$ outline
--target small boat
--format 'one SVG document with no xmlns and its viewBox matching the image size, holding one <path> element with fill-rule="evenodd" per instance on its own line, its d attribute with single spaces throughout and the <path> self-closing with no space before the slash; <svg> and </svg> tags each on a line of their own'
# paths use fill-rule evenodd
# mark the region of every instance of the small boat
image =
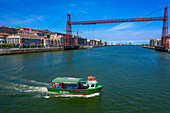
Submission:
<svg viewBox="0 0 170 113">
<path fill-rule="evenodd" d="M 95 79 L 95 77 L 91 76 L 90 77 L 89 75 L 88 80 L 87 80 L 80 78 L 64 77 L 58 77 L 53 80 L 51 84 L 47 86 L 48 92 L 52 93 L 61 94 L 65 94 L 82 95 L 89 95 L 91 94 L 100 92 L 103 87 L 102 85 L 98 85 L 98 83 Z"/>
</svg>

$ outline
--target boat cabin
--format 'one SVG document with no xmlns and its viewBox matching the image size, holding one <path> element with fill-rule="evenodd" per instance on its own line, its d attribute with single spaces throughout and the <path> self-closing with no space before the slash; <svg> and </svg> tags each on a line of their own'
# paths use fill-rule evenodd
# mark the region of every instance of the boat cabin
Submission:
<svg viewBox="0 0 170 113">
<path fill-rule="evenodd" d="M 96 87 L 98 82 L 94 79 L 96 78 L 92 76 L 89 76 L 88 79 L 87 83 L 85 84 L 87 84 L 89 88 L 95 88 Z"/>
<path fill-rule="evenodd" d="M 95 88 L 97 85 L 97 80 L 96 82 L 95 77 L 89 76 L 88 79 L 88 81 L 84 79 L 80 78 L 63 77 L 58 77 L 53 80 L 52 79 L 52 83 L 50 87 L 53 88 L 57 88 L 62 89 L 60 88 L 69 89 L 84 89 Z"/>
</svg>

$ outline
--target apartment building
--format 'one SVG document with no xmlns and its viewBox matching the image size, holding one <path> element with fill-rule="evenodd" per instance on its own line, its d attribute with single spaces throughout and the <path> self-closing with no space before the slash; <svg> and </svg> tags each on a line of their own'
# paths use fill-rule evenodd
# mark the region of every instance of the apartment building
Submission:
<svg viewBox="0 0 170 113">
<path fill-rule="evenodd" d="M 151 37 L 149 44 L 151 46 L 161 46 L 161 39 L 152 39 Z"/>
<path fill-rule="evenodd" d="M 13 34 L 11 35 L 10 35 L 6 38 L 7 42 L 7 43 L 12 44 L 16 46 L 38 46 L 43 45 L 43 39 L 39 36 L 35 35 L 21 34 Z"/>
<path fill-rule="evenodd" d="M 5 43 L 6 43 L 6 37 L 7 37 L 11 34 L 7 33 L 0 33 L 0 44 Z"/>
<path fill-rule="evenodd" d="M 13 28 L 4 26 L 0 26 L 0 33 L 4 33 L 15 34 L 17 33 L 17 30 Z"/>
</svg>

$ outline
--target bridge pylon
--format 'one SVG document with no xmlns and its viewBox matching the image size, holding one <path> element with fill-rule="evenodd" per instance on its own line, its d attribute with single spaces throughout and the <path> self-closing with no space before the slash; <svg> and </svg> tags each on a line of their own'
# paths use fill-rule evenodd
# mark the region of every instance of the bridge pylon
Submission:
<svg viewBox="0 0 170 113">
<path fill-rule="evenodd" d="M 72 42 L 72 35 L 71 22 L 71 15 L 69 14 L 67 14 L 67 18 L 66 29 L 65 44 L 67 46 L 72 46 L 73 45 Z"/>
<path fill-rule="evenodd" d="M 168 48 L 168 44 L 169 46 L 168 42 L 167 38 L 168 40 L 168 8 L 166 5 L 165 9 L 163 21 L 163 26 L 162 33 L 161 46 L 165 48 Z"/>
</svg>

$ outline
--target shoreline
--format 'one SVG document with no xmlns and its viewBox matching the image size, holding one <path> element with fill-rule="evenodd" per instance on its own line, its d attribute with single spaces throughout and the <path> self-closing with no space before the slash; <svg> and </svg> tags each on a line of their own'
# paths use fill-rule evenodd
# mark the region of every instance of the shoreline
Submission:
<svg viewBox="0 0 170 113">
<path fill-rule="evenodd" d="M 20 54 L 31 53 L 44 52 L 59 51 L 65 51 L 64 47 L 51 47 L 49 48 L 18 48 L 4 49 L 0 49 L 0 56 L 3 55 L 9 55 Z M 81 49 L 86 49 L 91 48 L 104 47 L 103 45 L 98 45 L 100 46 L 81 46 L 76 50 Z"/>
<path fill-rule="evenodd" d="M 167 52 L 170 54 L 170 49 L 162 49 L 161 47 L 157 47 L 147 46 L 140 46 L 143 48 L 151 49 L 156 51 Z"/>
</svg>

